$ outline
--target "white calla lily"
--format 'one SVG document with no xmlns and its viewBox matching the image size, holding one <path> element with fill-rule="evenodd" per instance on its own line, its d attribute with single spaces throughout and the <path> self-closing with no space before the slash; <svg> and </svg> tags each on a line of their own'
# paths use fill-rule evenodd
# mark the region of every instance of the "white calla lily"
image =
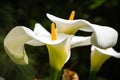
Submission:
<svg viewBox="0 0 120 80">
<path fill-rule="evenodd" d="M 57 35 L 58 39 L 53 41 L 51 40 L 51 36 L 49 32 L 44 29 L 41 25 L 37 23 L 35 26 L 34 32 L 28 28 L 27 27 L 19 26 L 16 27 L 11 30 L 8 34 L 4 40 L 4 46 L 7 53 L 14 62 L 18 64 L 28 64 L 28 58 L 26 54 L 24 49 L 24 45 L 26 44 L 34 46 L 39 46 L 46 45 L 50 47 L 51 45 L 52 47 L 55 46 L 59 46 L 59 45 L 63 47 L 63 48 L 57 48 L 56 53 L 58 49 L 59 49 L 62 51 L 58 53 L 62 53 L 60 54 L 55 53 L 57 54 L 55 55 L 61 55 L 63 52 L 62 59 L 63 57 L 66 62 L 67 58 L 70 54 L 70 50 L 69 48 L 70 44 L 67 43 L 70 43 L 71 35 L 59 34 Z M 55 47 L 53 47 L 55 48 L 57 47 Z M 54 61 L 56 61 L 55 59 Z"/>
<path fill-rule="evenodd" d="M 46 45 L 48 49 L 50 62 L 50 66 L 52 67 L 51 80 L 55 80 L 59 77 L 60 71 L 64 65 L 69 59 L 71 54 L 70 48 L 73 48 L 82 45 L 80 46 L 90 45 L 90 37 L 83 37 L 70 35 L 64 34 L 57 34 L 57 38 L 56 40 L 52 40 L 51 38 L 51 34 L 46 30 L 38 23 L 36 23 L 35 26 L 34 31 L 33 31 L 30 29 L 26 27 L 22 26 L 18 26 L 12 29 L 5 38 L 4 41 L 4 47 L 6 51 L 9 56 L 15 63 L 20 64 L 28 64 L 28 58 L 24 48 L 24 45 L 27 44 L 33 46 L 41 46 Z M 78 44 L 79 41 L 79 45 Z"/>
<path fill-rule="evenodd" d="M 107 48 L 112 47 L 116 44 L 118 36 L 118 35 L 117 31 L 112 28 L 106 26 L 102 26 L 94 24 L 92 24 L 89 22 L 83 19 L 71 20 L 63 19 L 52 15 L 47 13 L 47 17 L 53 22 L 56 24 L 57 30 L 58 33 L 73 34 L 74 34 L 79 30 L 90 32 L 93 32 L 91 38 L 91 43 L 96 46 L 100 48 Z"/>
<path fill-rule="evenodd" d="M 111 57 L 120 58 L 120 53 L 115 51 L 113 48 L 101 49 L 95 46 L 92 46 L 91 49 L 91 61 L 90 74 L 90 80 L 94 80 L 96 74 L 99 70 L 105 61 Z"/>
<path fill-rule="evenodd" d="M 99 53 L 110 56 L 117 58 L 120 58 L 120 53 L 115 51 L 112 47 L 110 48 L 105 49 L 101 49 L 95 46 L 92 46 L 91 49 L 91 51 L 97 50 Z"/>
</svg>

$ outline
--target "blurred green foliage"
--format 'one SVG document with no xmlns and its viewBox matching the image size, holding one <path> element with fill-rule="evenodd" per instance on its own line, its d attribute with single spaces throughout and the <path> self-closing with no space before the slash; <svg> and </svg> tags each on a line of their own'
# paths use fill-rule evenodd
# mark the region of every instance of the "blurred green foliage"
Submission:
<svg viewBox="0 0 120 80">
<path fill-rule="evenodd" d="M 27 54 L 30 60 L 28 65 L 20 65 L 14 64 L 6 54 L 4 50 L 3 43 L 4 38 L 11 29 L 16 26 L 22 25 L 30 28 L 33 29 L 35 23 L 41 23 L 49 32 L 50 30 L 50 20 L 46 17 L 46 13 L 50 13 L 56 16 L 63 18 L 68 19 L 69 15 L 72 10 L 76 10 L 76 14 L 75 19 L 81 18 L 97 24 L 110 26 L 114 28 L 119 32 L 120 31 L 120 27 L 119 23 L 120 19 L 120 11 L 119 13 L 120 5 L 120 1 L 118 0 L 47 0 L 49 1 L 43 0 L 1 0 L 0 3 L 0 76 L 5 78 L 5 80 L 33 80 L 36 76 L 37 78 L 41 78 L 44 80 L 48 80 L 49 74 L 49 65 L 48 52 L 45 51 L 47 50 L 45 46 L 41 47 L 33 47 L 26 45 L 25 46 Z M 89 59 L 90 53 L 90 46 L 86 47 L 80 47 L 72 49 L 72 55 L 70 59 L 63 68 L 68 68 L 73 70 L 77 72 L 80 76 L 80 80 L 87 80 L 87 78 L 89 74 L 89 70 L 90 58 Z M 120 71 L 119 66 L 120 68 L 120 60 L 112 58 L 113 59 L 110 59 L 106 62 L 105 63 L 98 74 L 98 76 L 103 77 L 104 77 L 108 80 L 117 80 L 117 78 L 119 78 Z M 89 35 L 83 32 L 77 32 L 76 35 Z M 118 39 L 118 43 L 115 48 L 118 51 L 120 51 L 119 47 L 120 47 L 119 43 L 120 43 Z M 101 80 L 105 80 L 103 79 L 98 79 Z M 115 68 L 114 69 L 114 70 L 111 69 Z"/>
</svg>

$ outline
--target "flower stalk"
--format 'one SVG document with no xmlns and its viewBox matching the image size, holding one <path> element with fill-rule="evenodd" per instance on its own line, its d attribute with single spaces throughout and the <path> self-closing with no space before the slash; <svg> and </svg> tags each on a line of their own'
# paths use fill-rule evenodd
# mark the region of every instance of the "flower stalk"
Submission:
<svg viewBox="0 0 120 80">
<path fill-rule="evenodd" d="M 88 80 L 96 80 L 96 76 L 97 72 L 95 71 L 90 71 L 89 75 L 90 73 L 89 78 Z"/>
<path fill-rule="evenodd" d="M 55 68 L 52 68 L 51 66 L 51 71 L 50 80 L 60 80 L 61 74 L 62 71 Z"/>
</svg>

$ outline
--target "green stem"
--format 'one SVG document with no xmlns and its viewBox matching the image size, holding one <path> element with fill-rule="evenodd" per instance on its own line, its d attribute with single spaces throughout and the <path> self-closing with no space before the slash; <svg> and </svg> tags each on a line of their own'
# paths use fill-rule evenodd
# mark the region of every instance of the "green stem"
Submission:
<svg viewBox="0 0 120 80">
<path fill-rule="evenodd" d="M 54 68 L 51 68 L 51 71 L 50 80 L 60 80 L 61 72 L 62 71 Z"/>
<path fill-rule="evenodd" d="M 96 71 L 92 71 L 91 70 L 90 75 L 88 80 L 96 80 L 96 76 L 97 72 Z"/>
</svg>

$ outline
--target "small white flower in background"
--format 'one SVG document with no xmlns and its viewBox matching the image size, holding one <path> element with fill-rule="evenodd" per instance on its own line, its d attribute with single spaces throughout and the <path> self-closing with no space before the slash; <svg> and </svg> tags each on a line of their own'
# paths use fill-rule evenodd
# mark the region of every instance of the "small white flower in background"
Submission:
<svg viewBox="0 0 120 80">
<path fill-rule="evenodd" d="M 96 74 L 102 66 L 105 61 L 111 57 L 120 58 L 120 53 L 116 51 L 111 47 L 112 48 L 103 49 L 97 48 L 99 47 L 92 46 L 91 49 L 91 58 L 90 56 L 91 61 L 90 74 L 91 77 L 96 75 Z"/>
<path fill-rule="evenodd" d="M 0 80 L 6 80 L 2 77 L 0 77 Z"/>
</svg>

